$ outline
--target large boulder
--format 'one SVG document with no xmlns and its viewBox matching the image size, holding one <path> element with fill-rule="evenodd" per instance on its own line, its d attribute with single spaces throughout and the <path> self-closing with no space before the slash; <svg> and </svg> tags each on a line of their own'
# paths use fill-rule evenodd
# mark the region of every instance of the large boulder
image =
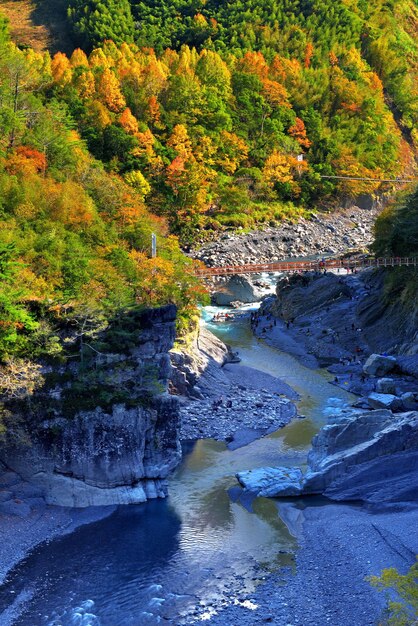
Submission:
<svg viewBox="0 0 418 626">
<path fill-rule="evenodd" d="M 414 410 L 414 411 L 418 410 L 418 394 L 416 393 L 408 392 L 403 393 L 400 398 L 405 411 Z"/>
<path fill-rule="evenodd" d="M 376 354 L 373 354 L 369 356 L 363 367 L 363 372 L 370 376 L 384 376 L 390 372 L 395 368 L 396 364 L 396 358 L 392 356 L 388 356 Z"/>
<path fill-rule="evenodd" d="M 376 386 L 376 391 L 379 393 L 396 395 L 396 384 L 394 380 L 390 378 L 381 378 L 377 381 Z"/>
<path fill-rule="evenodd" d="M 394 395 L 390 393 L 379 393 L 373 392 L 368 395 L 367 401 L 370 407 L 374 409 L 388 409 L 393 411 L 400 410 L 403 408 L 402 400 Z"/>
<path fill-rule="evenodd" d="M 303 487 L 303 491 L 307 493 L 322 493 L 336 481 L 346 474 L 349 469 L 383 456 L 390 455 L 409 449 L 418 450 L 418 413 L 413 412 L 396 414 L 384 409 L 367 411 L 349 416 L 344 420 L 333 421 L 321 429 L 312 442 L 312 448 L 308 456 L 308 466 Z M 394 472 L 397 472 L 395 463 Z"/>
<path fill-rule="evenodd" d="M 249 303 L 261 300 L 262 292 L 254 286 L 250 280 L 243 276 L 235 275 L 227 278 L 220 288 L 218 288 L 213 292 L 211 298 L 214 305 L 221 306 L 230 306 L 233 302 L 238 301 L 241 303 Z"/>
<path fill-rule="evenodd" d="M 291 496 L 300 495 L 302 486 L 303 474 L 299 468 L 278 468 L 266 467 L 237 473 L 236 477 L 239 482 L 246 490 L 259 496 L 269 497 L 284 496 Z"/>
<path fill-rule="evenodd" d="M 388 410 L 382 409 L 371 411 L 357 411 L 334 418 L 318 432 L 312 442 L 312 448 L 308 456 L 308 469 L 303 477 L 293 468 L 271 468 L 256 470 L 254 477 L 243 472 L 238 475 L 238 479 L 245 488 L 260 495 L 284 496 L 322 493 L 333 499 L 339 500 L 390 501 L 404 501 L 415 498 L 418 493 L 418 411 L 394 414 Z M 275 475 L 278 480 L 274 486 Z"/>
</svg>

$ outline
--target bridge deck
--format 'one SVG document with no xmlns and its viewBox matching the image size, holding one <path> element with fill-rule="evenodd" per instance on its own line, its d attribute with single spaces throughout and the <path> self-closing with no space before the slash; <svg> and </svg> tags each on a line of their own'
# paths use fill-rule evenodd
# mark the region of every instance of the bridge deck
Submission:
<svg viewBox="0 0 418 626">
<path fill-rule="evenodd" d="M 347 270 L 360 269 L 364 269 L 372 267 L 418 266 L 418 257 L 401 257 L 379 258 L 365 257 L 367 258 L 347 259 L 327 259 L 323 261 L 318 260 L 306 261 L 289 260 L 266 263 L 200 268 L 194 271 L 198 277 L 208 278 L 214 276 L 271 272 L 286 272 L 317 271 L 342 268 Z"/>
</svg>

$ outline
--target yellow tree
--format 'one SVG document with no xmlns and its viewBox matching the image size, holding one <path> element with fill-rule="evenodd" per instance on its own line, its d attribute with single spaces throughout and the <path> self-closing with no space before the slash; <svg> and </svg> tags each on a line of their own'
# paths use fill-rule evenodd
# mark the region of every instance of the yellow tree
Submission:
<svg viewBox="0 0 418 626">
<path fill-rule="evenodd" d="M 281 153 L 276 150 L 274 150 L 266 160 L 262 173 L 263 173 L 263 180 L 268 186 L 273 187 L 275 183 L 289 183 L 293 182 L 293 177 L 291 172 L 292 164 L 289 158 L 289 156 Z"/>
<path fill-rule="evenodd" d="M 126 102 L 120 88 L 119 82 L 116 76 L 109 68 L 105 68 L 102 74 L 99 75 L 97 89 L 99 95 L 104 103 L 110 111 L 118 113 L 126 107 Z"/>
<path fill-rule="evenodd" d="M 177 124 L 174 128 L 172 134 L 167 142 L 167 146 L 171 148 L 175 151 L 176 155 L 180 157 L 184 160 L 186 160 L 192 157 L 192 148 L 190 139 L 188 133 L 187 128 L 182 124 Z"/>
<path fill-rule="evenodd" d="M 80 73 L 76 78 L 74 83 L 77 90 L 81 99 L 86 100 L 90 100 L 94 97 L 95 93 L 95 79 L 93 74 L 89 69 Z"/>
<path fill-rule="evenodd" d="M 55 83 L 64 86 L 72 81 L 72 70 L 70 62 L 66 55 L 58 51 L 54 56 L 51 63 L 51 70 L 53 79 Z"/>
<path fill-rule="evenodd" d="M 73 52 L 70 58 L 70 63 L 73 68 L 78 67 L 84 67 L 88 68 L 89 66 L 89 62 L 87 57 L 85 53 L 80 48 L 76 48 Z"/>
<path fill-rule="evenodd" d="M 90 67 L 93 68 L 108 68 L 109 64 L 108 60 L 102 49 L 103 48 L 95 48 L 91 53 L 88 58 Z"/>
<path fill-rule="evenodd" d="M 373 170 L 364 167 L 353 154 L 350 148 L 343 146 L 340 149 L 340 155 L 332 161 L 332 165 L 337 175 L 344 177 L 349 177 L 355 179 L 367 178 L 376 179 L 383 178 L 383 172 L 377 168 Z M 380 183 L 366 180 L 340 180 L 338 183 L 338 189 L 343 194 L 352 197 L 362 193 L 371 193 L 379 187 Z"/>
<path fill-rule="evenodd" d="M 280 153 L 275 149 L 267 159 L 262 172 L 264 183 L 271 189 L 280 189 L 280 185 L 286 185 L 291 192 L 293 196 L 298 196 L 301 190 L 299 185 L 295 179 L 295 176 L 300 176 L 308 167 L 306 162 L 300 162 L 293 156 L 286 154 Z"/>
<path fill-rule="evenodd" d="M 124 178 L 127 183 L 132 186 L 141 198 L 142 201 L 146 195 L 151 191 L 151 186 L 143 175 L 140 170 L 135 170 L 129 172 L 125 174 Z"/>
<path fill-rule="evenodd" d="M 96 100 L 88 100 L 87 105 L 87 118 L 91 126 L 98 129 L 103 130 L 107 126 L 109 126 L 112 122 L 109 112 L 105 106 L 100 102 Z"/>
<path fill-rule="evenodd" d="M 288 99 L 288 93 L 285 87 L 278 82 L 267 78 L 262 80 L 262 84 L 263 86 L 262 91 L 263 95 L 269 104 L 274 107 L 283 106 L 291 109 L 291 105 Z"/>
<path fill-rule="evenodd" d="M 220 133 L 220 144 L 216 160 L 217 165 L 223 169 L 227 174 L 233 174 L 241 164 L 246 161 L 249 152 L 249 148 L 243 139 L 242 139 L 235 134 L 225 130 Z"/>
</svg>

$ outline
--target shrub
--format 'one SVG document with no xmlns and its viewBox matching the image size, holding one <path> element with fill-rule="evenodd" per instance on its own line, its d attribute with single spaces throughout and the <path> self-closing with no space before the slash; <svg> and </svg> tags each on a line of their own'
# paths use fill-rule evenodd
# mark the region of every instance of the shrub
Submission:
<svg viewBox="0 0 418 626">
<path fill-rule="evenodd" d="M 395 592 L 399 598 L 399 602 L 388 597 L 388 603 L 387 614 L 384 618 L 383 624 L 389 626 L 415 626 L 418 622 L 418 560 L 411 567 L 406 574 L 402 575 L 394 568 L 384 569 L 380 577 L 374 576 L 370 578 L 370 582 L 380 591 L 385 591 L 390 590 Z"/>
</svg>

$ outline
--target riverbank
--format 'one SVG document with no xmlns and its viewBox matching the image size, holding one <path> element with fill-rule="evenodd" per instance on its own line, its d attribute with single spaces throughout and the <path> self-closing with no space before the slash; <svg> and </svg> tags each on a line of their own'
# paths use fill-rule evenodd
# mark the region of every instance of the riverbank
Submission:
<svg viewBox="0 0 418 626">
<path fill-rule="evenodd" d="M 279 379 L 249 367 L 244 366 L 238 364 L 227 364 L 221 369 L 225 382 L 221 389 L 217 389 L 218 395 L 213 398 L 213 390 L 206 389 L 203 380 L 199 381 L 199 388 L 203 396 L 200 400 L 184 400 L 181 411 L 182 421 L 180 436 L 182 440 L 190 440 L 208 438 L 225 441 L 230 449 L 237 449 L 262 436 L 274 432 L 289 423 L 297 414 L 296 408 L 293 402 L 298 396 L 291 387 Z"/>
<path fill-rule="evenodd" d="M 369 270 L 358 274 L 343 275 L 328 273 L 322 275 L 306 274 L 280 278 L 277 287 L 277 295 L 264 300 L 253 326 L 254 333 L 269 345 L 292 354 L 308 367 L 326 367 L 334 376 L 333 383 L 359 396 L 367 396 L 378 389 L 379 376 L 364 375 L 363 367 L 371 353 L 388 353 L 396 356 L 396 366 L 390 374 L 392 393 L 401 396 L 406 393 L 418 393 L 418 379 L 416 373 L 417 356 L 414 324 L 404 319 L 410 310 L 405 304 L 404 311 L 398 306 L 396 322 L 383 324 L 380 315 L 373 315 L 372 320 L 367 320 L 379 306 L 383 296 L 383 282 L 379 272 Z M 413 403 L 405 409 L 417 409 Z M 398 346 L 402 346 L 403 354 L 398 353 Z"/>
<path fill-rule="evenodd" d="M 371 626 L 378 623 L 386 604 L 385 596 L 375 590 L 366 579 L 369 575 L 380 575 L 383 568 L 394 567 L 404 574 L 415 561 L 415 555 L 418 551 L 416 532 L 418 524 L 418 506 L 408 505 L 404 507 L 371 510 L 348 505 L 324 504 L 312 505 L 307 501 L 284 505 L 292 510 L 293 531 L 297 536 L 300 547 L 296 554 L 296 570 L 294 574 L 282 571 L 269 577 L 250 598 L 253 610 L 239 606 L 231 606 L 210 620 L 212 626 L 254 626 L 258 624 L 272 623 L 278 626 Z"/>
<path fill-rule="evenodd" d="M 70 533 L 83 525 L 92 523 L 105 518 L 113 513 L 116 507 L 112 506 L 104 507 L 91 507 L 80 509 L 53 506 L 47 505 L 43 499 L 37 496 L 36 501 L 28 495 L 28 483 L 19 480 L 15 484 L 15 493 L 12 501 L 13 507 L 9 514 L 1 513 L 0 518 L 0 533 L 2 544 L 0 555 L 0 586 L 4 583 L 9 572 L 19 563 L 35 548 L 41 544 Z M 7 472 L 0 477 L 0 494 L 5 492 L 4 478 L 9 477 L 11 473 Z M 4 626 L 8 624 L 5 614 L 0 613 L 0 623 Z M 10 485 L 6 488 L 10 490 Z"/>
</svg>

